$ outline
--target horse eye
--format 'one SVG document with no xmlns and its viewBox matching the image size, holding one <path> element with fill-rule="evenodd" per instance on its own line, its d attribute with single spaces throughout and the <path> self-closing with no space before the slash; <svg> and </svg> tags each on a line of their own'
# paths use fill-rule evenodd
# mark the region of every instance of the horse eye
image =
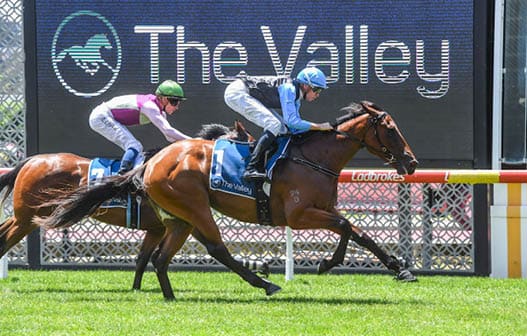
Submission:
<svg viewBox="0 0 527 336">
<path fill-rule="evenodd" d="M 384 125 L 387 131 L 390 132 L 394 132 L 395 130 L 395 126 L 391 124 L 386 124 Z"/>
</svg>

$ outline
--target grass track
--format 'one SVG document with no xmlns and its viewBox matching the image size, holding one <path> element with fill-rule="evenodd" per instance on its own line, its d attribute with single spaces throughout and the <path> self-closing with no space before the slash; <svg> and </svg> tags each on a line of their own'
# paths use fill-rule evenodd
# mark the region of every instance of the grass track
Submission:
<svg viewBox="0 0 527 336">
<path fill-rule="evenodd" d="M 285 282 L 282 274 L 271 275 L 271 280 L 283 287 L 283 291 L 268 299 L 262 290 L 252 288 L 232 273 L 171 272 L 170 276 L 176 297 L 175 302 L 166 302 L 162 297 L 155 275 L 147 272 L 141 292 L 130 291 L 133 273 L 129 271 L 40 271 L 10 270 L 8 279 L 0 280 L 0 335 L 527 335 L 527 280 L 511 279 L 500 280 L 474 277 L 421 276 L 418 283 L 406 284 L 394 282 L 389 275 L 296 275 L 294 282 Z"/>
</svg>

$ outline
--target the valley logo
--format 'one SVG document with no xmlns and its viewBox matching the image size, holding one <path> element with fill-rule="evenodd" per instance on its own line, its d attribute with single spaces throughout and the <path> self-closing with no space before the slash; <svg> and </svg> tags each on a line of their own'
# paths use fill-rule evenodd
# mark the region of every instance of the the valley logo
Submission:
<svg viewBox="0 0 527 336">
<path fill-rule="evenodd" d="M 101 94 L 108 90 L 118 77 L 121 65 L 122 53 L 120 39 L 114 27 L 104 16 L 89 10 L 81 10 L 70 15 L 61 22 L 56 31 L 51 45 L 51 57 L 54 73 L 62 85 L 72 94 L 83 97 L 93 97 Z"/>
</svg>

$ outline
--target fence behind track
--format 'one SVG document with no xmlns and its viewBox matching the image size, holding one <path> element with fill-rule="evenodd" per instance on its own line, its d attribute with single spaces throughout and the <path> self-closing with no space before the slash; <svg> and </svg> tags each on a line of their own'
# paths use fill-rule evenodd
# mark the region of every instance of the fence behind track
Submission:
<svg viewBox="0 0 527 336">
<path fill-rule="evenodd" d="M 416 270 L 429 272 L 474 273 L 474 249 L 473 186 L 468 184 L 414 183 L 351 183 L 341 182 L 338 188 L 338 208 L 345 217 L 364 230 L 377 242 L 392 254 L 402 257 Z M 135 265 L 135 260 L 144 235 L 142 231 L 115 227 L 90 219 L 66 229 L 42 231 L 40 237 L 40 267 L 131 267 Z M 233 255 L 254 260 L 267 260 L 273 268 L 284 269 L 286 261 L 286 236 L 283 228 L 275 228 L 240 222 L 215 212 L 215 216 L 225 240 Z M 318 230 L 292 231 L 294 267 L 296 271 L 314 271 L 321 260 L 334 252 L 339 238 L 331 232 Z M 193 268 L 208 269 L 222 267 L 217 261 L 211 258 L 201 244 L 190 238 L 172 261 L 172 265 L 181 268 Z M 383 266 L 374 256 L 350 241 L 344 264 L 336 269 L 341 272 L 383 270 Z M 9 252 L 10 265 L 28 265 L 27 247 L 22 243 Z M 9 201 L 4 211 L 9 212 Z"/>
</svg>

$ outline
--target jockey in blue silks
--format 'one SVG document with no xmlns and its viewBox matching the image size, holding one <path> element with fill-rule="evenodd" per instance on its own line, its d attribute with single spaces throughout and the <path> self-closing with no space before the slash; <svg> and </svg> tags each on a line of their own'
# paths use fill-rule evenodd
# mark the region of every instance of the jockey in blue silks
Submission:
<svg viewBox="0 0 527 336">
<path fill-rule="evenodd" d="M 304 120 L 300 117 L 299 111 L 302 99 L 311 102 L 318 98 L 322 90 L 327 88 L 326 78 L 323 72 L 315 67 L 307 67 L 298 73 L 295 79 L 278 76 L 244 76 L 229 84 L 225 91 L 224 98 L 227 105 L 253 123 L 263 128 L 264 132 L 258 141 L 252 153 L 243 178 L 248 180 L 265 178 L 265 173 L 261 168 L 264 155 L 273 143 L 277 135 L 289 132 L 293 134 L 301 133 L 311 130 L 327 131 L 334 128 L 328 123 L 315 123 Z M 281 116 L 273 109 L 281 109 Z"/>
</svg>

